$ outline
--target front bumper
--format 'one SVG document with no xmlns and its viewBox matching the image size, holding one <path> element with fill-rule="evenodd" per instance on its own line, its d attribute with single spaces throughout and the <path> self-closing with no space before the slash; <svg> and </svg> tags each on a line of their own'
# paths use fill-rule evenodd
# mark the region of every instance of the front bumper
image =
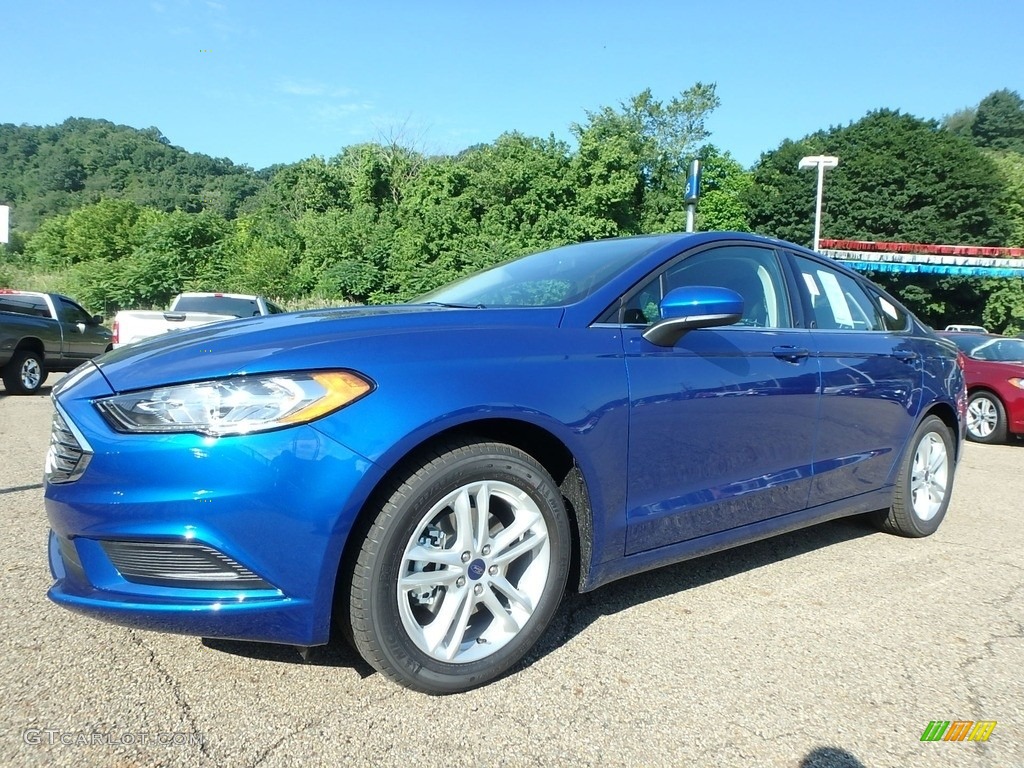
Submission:
<svg viewBox="0 0 1024 768">
<path fill-rule="evenodd" d="M 319 630 L 313 601 L 289 597 L 276 590 L 260 590 L 134 589 L 135 585 L 125 581 L 100 553 L 99 541 L 89 539 L 61 537 L 51 530 L 49 544 L 50 564 L 56 582 L 47 593 L 50 599 L 67 609 L 102 620 L 134 628 L 214 638 L 239 639 L 301 645 L 315 645 L 325 643 L 329 635 Z M 95 586 L 92 579 L 105 581 L 104 587 Z"/>
<path fill-rule="evenodd" d="M 1005 391 L 1000 393 L 1004 400 L 1007 417 L 1008 430 L 1011 434 L 1018 435 L 1024 434 L 1024 391 L 1009 385 L 1005 387 Z"/>
<path fill-rule="evenodd" d="M 111 391 L 98 371 L 55 395 L 65 419 L 88 445 L 88 463 L 79 477 L 68 482 L 46 484 L 45 503 L 51 529 L 49 556 L 55 582 L 47 595 L 68 609 L 126 626 L 191 635 L 305 645 L 323 644 L 329 640 L 334 587 L 345 540 L 357 513 L 377 477 L 375 465 L 309 425 L 250 435 L 214 438 L 191 434 L 157 435 L 119 434 L 110 429 L 91 402 Z"/>
</svg>

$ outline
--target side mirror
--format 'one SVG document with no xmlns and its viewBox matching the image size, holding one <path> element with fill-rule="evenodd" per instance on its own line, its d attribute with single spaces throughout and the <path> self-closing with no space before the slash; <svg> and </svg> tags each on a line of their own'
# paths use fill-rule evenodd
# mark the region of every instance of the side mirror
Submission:
<svg viewBox="0 0 1024 768">
<path fill-rule="evenodd" d="M 91 324 L 96 325 L 102 325 L 104 317 L 98 314 L 91 317 Z"/>
<path fill-rule="evenodd" d="M 743 299 L 738 293 L 730 289 L 713 286 L 687 286 L 671 290 L 662 300 L 659 308 L 662 319 L 646 330 L 642 336 L 651 343 L 660 346 L 673 346 L 685 332 L 698 328 L 725 326 L 738 322 L 743 314 Z"/>
</svg>

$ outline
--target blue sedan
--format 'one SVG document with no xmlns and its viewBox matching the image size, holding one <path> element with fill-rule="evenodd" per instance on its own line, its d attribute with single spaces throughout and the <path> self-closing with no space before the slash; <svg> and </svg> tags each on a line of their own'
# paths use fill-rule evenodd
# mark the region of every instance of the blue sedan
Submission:
<svg viewBox="0 0 1024 768">
<path fill-rule="evenodd" d="M 379 672 L 409 688 L 436 694 L 464 691 L 499 676 L 522 659 L 548 626 L 567 588 L 587 592 L 618 578 L 838 517 L 863 514 L 888 531 L 916 538 L 934 533 L 946 513 L 964 433 L 966 398 L 957 352 L 870 281 L 800 246 L 735 232 L 617 238 L 561 247 L 482 271 L 403 305 L 322 310 L 249 319 L 177 333 L 123 347 L 81 367 L 57 386 L 45 494 L 50 527 L 51 600 L 71 610 L 135 628 L 316 647 L 340 631 Z"/>
</svg>

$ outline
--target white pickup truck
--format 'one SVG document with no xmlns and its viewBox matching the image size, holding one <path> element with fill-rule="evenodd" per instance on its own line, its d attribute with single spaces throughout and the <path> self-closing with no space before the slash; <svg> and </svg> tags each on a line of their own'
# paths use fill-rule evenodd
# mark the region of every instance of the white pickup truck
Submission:
<svg viewBox="0 0 1024 768">
<path fill-rule="evenodd" d="M 135 310 L 118 312 L 113 322 L 113 336 L 112 343 L 115 348 L 163 333 L 240 318 L 282 313 L 282 309 L 261 296 L 223 293 L 193 293 L 181 293 L 175 298 L 167 311 L 153 310 Z"/>
</svg>

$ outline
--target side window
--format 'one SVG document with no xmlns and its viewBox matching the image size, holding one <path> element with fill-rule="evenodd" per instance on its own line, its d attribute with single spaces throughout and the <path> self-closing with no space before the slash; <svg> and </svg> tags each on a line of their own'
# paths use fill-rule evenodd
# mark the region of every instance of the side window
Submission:
<svg viewBox="0 0 1024 768">
<path fill-rule="evenodd" d="M 826 330 L 889 330 L 880 312 L 858 281 L 847 275 L 804 257 L 796 256 L 796 263 L 811 299 L 811 327 Z"/>
<path fill-rule="evenodd" d="M 269 301 L 266 302 L 269 315 L 270 314 L 277 314 L 284 313 L 284 310 L 275 304 Z"/>
<path fill-rule="evenodd" d="M 886 330 L 893 331 L 902 331 L 907 329 L 909 324 L 909 316 L 907 312 L 883 295 L 877 294 L 876 296 L 878 305 L 882 311 L 881 316 Z"/>
<path fill-rule="evenodd" d="M 763 328 L 791 327 L 791 315 L 784 281 L 777 256 L 773 250 L 749 246 L 724 246 L 699 252 L 676 262 L 634 291 L 624 306 L 623 322 L 648 324 L 659 320 L 659 304 L 664 295 L 676 288 L 688 286 L 713 286 L 729 288 L 740 294 L 744 302 L 743 316 L 736 325 Z"/>
<path fill-rule="evenodd" d="M 90 316 L 80 307 L 76 304 L 61 298 L 57 300 L 57 310 L 59 314 L 61 322 L 72 324 L 82 323 L 88 325 L 91 321 Z"/>
<path fill-rule="evenodd" d="M 1000 359 L 998 343 L 987 342 L 978 346 L 969 354 L 974 358 L 978 360 L 989 361 L 995 361 Z"/>
<path fill-rule="evenodd" d="M 10 312 L 27 315 L 32 315 L 36 314 L 34 305 L 23 297 L 19 296 L 11 296 L 7 297 L 0 297 L 0 311 Z"/>
<path fill-rule="evenodd" d="M 20 294 L 11 294 L 0 298 L 0 310 L 38 317 L 50 318 L 49 308 L 44 298 L 39 296 Z"/>
<path fill-rule="evenodd" d="M 32 309 L 32 313 L 36 316 L 51 319 L 51 314 L 49 306 L 44 298 L 40 296 L 34 296 L 29 298 Z"/>
</svg>

